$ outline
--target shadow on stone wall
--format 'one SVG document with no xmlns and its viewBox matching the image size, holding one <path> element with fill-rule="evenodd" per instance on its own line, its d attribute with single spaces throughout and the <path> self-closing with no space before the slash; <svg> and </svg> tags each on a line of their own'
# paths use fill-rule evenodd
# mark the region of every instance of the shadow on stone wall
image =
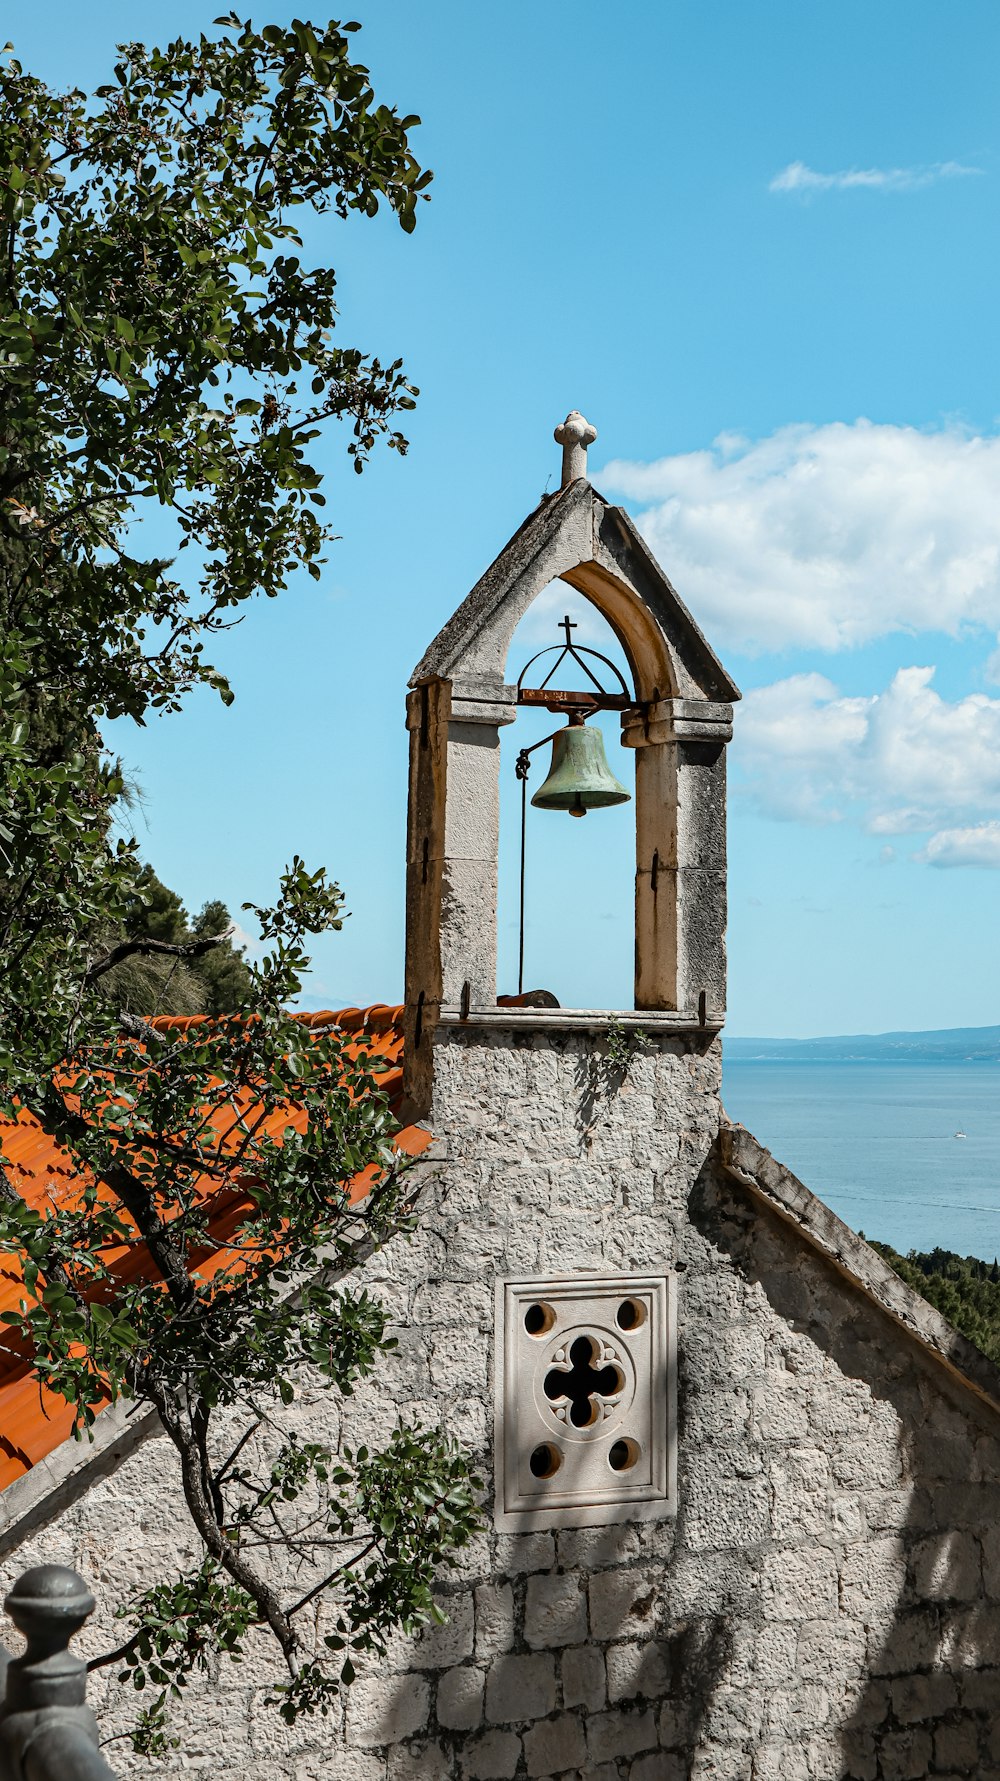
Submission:
<svg viewBox="0 0 1000 1781">
<path fill-rule="evenodd" d="M 894 1442 L 858 1455 L 852 1431 L 833 1431 L 829 1438 L 832 1486 L 829 1542 L 838 1559 L 840 1660 L 832 1656 L 825 1676 L 831 1715 L 810 1739 L 808 1717 L 803 1724 L 801 1766 L 787 1769 L 787 1781 L 837 1774 L 840 1781 L 894 1781 L 935 1776 L 1000 1781 L 1000 1487 L 1000 1427 L 987 1408 L 955 1383 L 856 1288 L 748 1196 L 710 1159 L 690 1194 L 691 1222 L 752 1286 L 759 1287 L 778 1318 L 813 1344 L 845 1381 L 856 1381 L 899 1418 Z M 837 1699 L 847 1704 L 838 1725 Z M 827 1754 L 812 1760 L 810 1746 Z"/>
<path fill-rule="evenodd" d="M 574 1068 L 574 1083 L 577 1093 L 575 1116 L 581 1150 L 588 1148 L 595 1128 L 604 1114 L 608 1102 L 620 1089 L 628 1073 L 629 1060 L 627 1055 L 614 1059 L 591 1050 L 579 1051 Z"/>
<path fill-rule="evenodd" d="M 356 1781 L 486 1781 L 486 1777 L 559 1777 L 561 1781 L 688 1781 L 703 1749 L 738 1689 L 732 1685 L 733 1621 L 745 1607 L 747 1567 L 728 1558 L 720 1568 L 692 1547 L 683 1492 L 678 1518 L 485 1537 L 479 1582 L 443 1582 L 442 1598 L 449 1624 L 428 1629 L 394 1659 L 408 1671 L 356 1682 L 347 1703 L 347 1733 L 357 1764 Z M 717 1587 L 705 1589 L 706 1563 Z M 342 1772 L 335 1763 L 329 1774 L 338 1781 Z"/>
<path fill-rule="evenodd" d="M 357 1781 L 382 1781 L 385 1761 L 392 1781 L 485 1781 L 486 1777 L 560 1776 L 560 1781 L 685 1781 L 694 1771 L 731 1658 L 731 1634 L 726 1616 L 692 1616 L 680 1623 L 670 1617 L 662 1567 L 636 1545 L 633 1528 L 609 1529 L 584 1553 L 580 1530 L 570 1530 L 559 1557 L 573 1567 L 513 1577 L 509 1584 L 491 1577 L 474 1589 L 477 1653 L 446 1668 L 441 1660 L 452 1636 L 447 1626 L 436 1630 L 423 1650 L 419 1640 L 410 1674 L 387 1678 L 384 1686 L 363 1683 L 367 1726 L 356 1704 L 348 1703 L 348 1732 L 356 1744 Z M 487 1657 L 480 1649 L 481 1634 L 496 1632 L 495 1604 L 509 1590 L 511 1612 L 501 1649 Z M 445 1596 L 453 1631 L 459 1634 L 469 1595 Z M 383 1753 L 370 1748 L 389 1739 Z M 601 1568 L 586 1572 L 588 1558 Z"/>
<path fill-rule="evenodd" d="M 733 1636 L 730 1618 L 724 1614 L 713 1617 L 696 1616 L 668 1634 L 670 1687 L 664 1699 L 660 1722 L 661 1745 L 674 1757 L 675 1771 L 665 1770 L 667 1774 L 688 1775 L 711 1727 L 713 1705 L 727 1675 L 733 1654 Z"/>
<path fill-rule="evenodd" d="M 684 1041 L 652 1039 L 640 1028 L 612 1027 L 607 1034 L 603 1052 L 588 1046 L 578 1050 L 574 1065 L 574 1084 L 577 1094 L 574 1115 L 581 1151 L 588 1149 L 596 1129 L 629 1077 L 634 1060 L 657 1051 L 679 1059 L 694 1056 L 702 1058 L 712 1050 L 717 1038 L 710 1032 L 685 1036 Z"/>
</svg>

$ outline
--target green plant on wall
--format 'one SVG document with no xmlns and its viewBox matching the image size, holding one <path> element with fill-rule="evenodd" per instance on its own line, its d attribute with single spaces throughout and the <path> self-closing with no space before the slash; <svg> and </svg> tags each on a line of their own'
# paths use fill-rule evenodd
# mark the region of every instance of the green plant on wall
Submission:
<svg viewBox="0 0 1000 1781">
<path fill-rule="evenodd" d="M 624 1081 L 636 1056 L 649 1049 L 650 1043 L 648 1035 L 642 1028 L 628 1027 L 612 1015 L 608 1021 L 606 1033 L 605 1052 L 609 1074 Z"/>
</svg>

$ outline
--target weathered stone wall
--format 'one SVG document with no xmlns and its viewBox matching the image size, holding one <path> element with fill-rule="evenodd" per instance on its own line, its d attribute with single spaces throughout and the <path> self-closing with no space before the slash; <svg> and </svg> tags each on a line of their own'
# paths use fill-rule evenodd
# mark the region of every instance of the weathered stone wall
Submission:
<svg viewBox="0 0 1000 1781">
<path fill-rule="evenodd" d="M 166 1768 L 299 1781 L 478 1781 L 526 1776 L 574 1781 L 827 1781 L 1000 1775 L 1000 1489 L 1000 1438 L 991 1413 L 786 1225 L 760 1209 L 717 1158 L 719 1043 L 661 1038 L 620 1078 L 584 1036 L 480 1036 L 450 1028 L 436 1039 L 435 1177 L 418 1233 L 370 1266 L 400 1322 L 400 1347 L 377 1396 L 365 1391 L 348 1411 L 352 1433 L 384 1437 L 396 1413 L 446 1421 L 489 1467 L 493 1292 L 495 1275 L 675 1266 L 679 1282 L 679 1515 L 675 1520 L 513 1536 L 486 1529 L 441 1591 L 451 1621 L 393 1649 L 390 1660 L 350 1690 L 343 1723 L 319 1720 L 287 1729 L 264 1703 L 271 1653 L 191 1688 L 178 1714 L 186 1754 Z M 146 1445 L 7 1564 L 8 1575 L 40 1556 L 76 1563 L 109 1604 L 185 1541 L 164 1444 Z M 293 1413 L 300 1426 L 334 1433 L 330 1400 L 307 1392 Z M 112 1688 L 109 1729 L 134 1705 Z M 113 1746 L 122 1774 L 145 1769 Z M 96 1649 L 108 1628 L 87 1632 Z"/>
</svg>

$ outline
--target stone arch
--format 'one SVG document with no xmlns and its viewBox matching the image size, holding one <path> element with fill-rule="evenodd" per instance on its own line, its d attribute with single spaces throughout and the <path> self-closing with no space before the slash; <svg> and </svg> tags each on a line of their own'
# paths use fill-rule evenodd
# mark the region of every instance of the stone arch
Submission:
<svg viewBox="0 0 1000 1781">
<path fill-rule="evenodd" d="M 630 667 L 637 704 L 676 696 L 678 689 L 678 669 L 668 637 L 648 607 L 636 599 L 635 590 L 601 564 L 586 561 L 559 577 L 587 599 L 607 622 L 620 644 Z"/>
</svg>

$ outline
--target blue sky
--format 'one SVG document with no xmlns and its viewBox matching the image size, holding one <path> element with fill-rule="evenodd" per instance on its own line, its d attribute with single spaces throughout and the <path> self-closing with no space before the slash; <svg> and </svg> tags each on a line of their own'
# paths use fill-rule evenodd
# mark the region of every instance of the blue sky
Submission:
<svg viewBox="0 0 1000 1781">
<path fill-rule="evenodd" d="M 199 696 L 183 716 L 113 737 L 146 790 L 141 842 L 159 872 L 196 908 L 207 896 L 265 901 L 290 854 L 328 863 L 354 912 L 342 935 L 320 944 L 309 1001 L 328 1006 L 401 993 L 405 781 L 404 683 L 427 642 L 559 470 L 551 428 L 577 406 L 600 428 L 590 461 L 595 484 L 630 508 L 746 694 L 735 739 L 730 824 L 730 1031 L 781 1036 L 1000 1021 L 1000 952 L 995 943 L 1000 872 L 1000 399 L 997 344 L 1000 14 L 992 0 L 840 0 L 836 6 L 737 0 L 510 1 L 500 12 L 458 0 L 372 0 L 358 43 L 384 96 L 423 117 L 419 151 L 438 177 L 413 239 L 384 221 L 327 225 L 314 241 L 339 269 L 344 340 L 404 358 L 422 393 L 405 462 L 387 453 L 356 479 L 334 434 L 324 448 L 328 501 L 339 532 L 322 585 L 255 611 L 217 653 L 239 694 L 230 712 Z M 528 975 L 577 1005 L 623 1005 L 631 998 L 628 811 L 532 830 Z M 56 84 L 104 79 L 116 40 L 209 30 L 216 7 L 183 0 L 78 6 L 44 0 L 16 26 L 21 60 Z M 505 983 L 514 964 L 510 846 L 500 924 Z M 548 601 L 518 646 L 537 647 L 556 612 Z M 254 21 L 293 16 L 278 0 Z"/>
</svg>

